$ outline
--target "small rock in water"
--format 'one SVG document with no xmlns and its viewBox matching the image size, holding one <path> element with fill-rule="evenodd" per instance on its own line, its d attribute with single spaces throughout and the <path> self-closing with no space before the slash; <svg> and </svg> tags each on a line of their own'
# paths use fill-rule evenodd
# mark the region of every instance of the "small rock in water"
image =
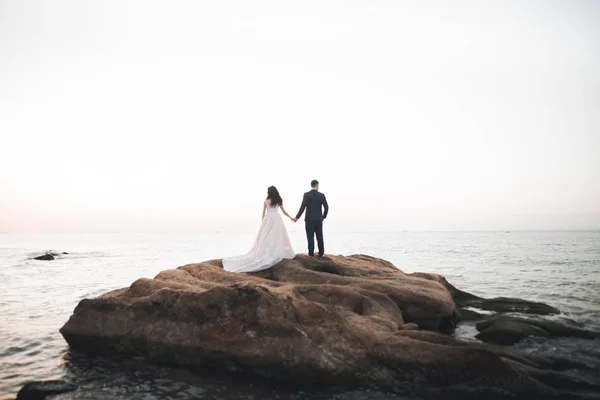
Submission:
<svg viewBox="0 0 600 400">
<path fill-rule="evenodd" d="M 17 394 L 17 400 L 42 400 L 49 396 L 73 391 L 77 389 L 77 385 L 71 384 L 61 380 L 51 380 L 47 381 L 36 381 L 25 384 Z"/>
<path fill-rule="evenodd" d="M 43 255 L 35 257 L 32 259 L 39 260 L 54 260 L 56 256 L 57 257 L 61 255 L 67 255 L 70 253 L 64 252 L 61 253 L 50 250 Z"/>
</svg>

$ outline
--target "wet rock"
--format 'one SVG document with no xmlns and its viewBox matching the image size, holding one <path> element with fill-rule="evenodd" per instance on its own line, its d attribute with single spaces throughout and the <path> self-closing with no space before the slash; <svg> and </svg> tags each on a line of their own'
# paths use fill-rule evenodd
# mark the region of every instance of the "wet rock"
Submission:
<svg viewBox="0 0 600 400">
<path fill-rule="evenodd" d="M 559 310 L 543 303 L 535 302 L 515 298 L 497 297 L 499 298 L 485 299 L 481 299 L 470 301 L 466 305 L 484 310 L 499 312 L 517 312 L 522 313 L 543 315 L 560 314 Z"/>
<path fill-rule="evenodd" d="M 560 385 L 560 387 L 573 390 L 596 391 L 599 389 L 598 385 L 581 377 L 561 373 L 557 371 L 548 370 L 544 370 L 508 361 L 515 369 L 526 373 L 542 383 L 550 385 Z"/>
<path fill-rule="evenodd" d="M 501 297 L 488 299 L 471 294 L 458 289 L 451 284 L 443 277 L 437 274 L 421 273 L 416 273 L 412 275 L 440 282 L 451 294 L 456 305 L 459 307 L 458 312 L 464 312 L 466 308 L 470 307 L 482 310 L 502 313 L 507 312 L 516 312 L 528 314 L 546 315 L 559 314 L 559 310 L 553 307 L 543 303 L 514 298 Z M 469 317 L 475 314 L 467 313 Z"/>
<path fill-rule="evenodd" d="M 476 328 L 480 333 L 475 337 L 485 342 L 506 345 L 511 345 L 528 336 L 549 337 L 575 337 L 587 339 L 595 339 L 600 337 L 600 333 L 571 326 L 560 322 L 541 319 L 525 318 L 512 316 L 500 315 L 484 321 L 477 323 Z"/>
<path fill-rule="evenodd" d="M 503 345 L 511 345 L 516 343 L 525 337 L 532 336 L 548 337 L 551 335 L 546 331 L 538 327 L 517 321 L 505 321 L 500 323 L 492 324 L 483 329 L 478 323 L 476 326 L 480 333 L 476 335 L 476 338 L 485 342 Z"/>
<path fill-rule="evenodd" d="M 61 380 L 49 380 L 47 381 L 36 381 L 25 384 L 17 394 L 17 400 L 43 400 L 50 396 L 77 390 L 77 385 L 71 384 Z"/>
</svg>

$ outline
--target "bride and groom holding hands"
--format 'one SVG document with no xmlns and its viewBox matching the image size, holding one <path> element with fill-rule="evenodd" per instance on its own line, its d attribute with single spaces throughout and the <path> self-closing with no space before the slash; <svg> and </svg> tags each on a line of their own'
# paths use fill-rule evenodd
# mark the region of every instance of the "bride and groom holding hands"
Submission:
<svg viewBox="0 0 600 400">
<path fill-rule="evenodd" d="M 325 195 L 319 192 L 319 183 L 316 179 L 311 184 L 311 190 L 304 194 L 301 206 L 295 218 L 291 217 L 284 208 L 282 199 L 277 189 L 273 186 L 268 188 L 267 197 L 263 205 L 262 222 L 253 246 L 248 253 L 239 256 L 224 258 L 222 262 L 224 270 L 232 272 L 253 272 L 267 269 L 284 259 L 293 259 L 296 254 L 291 245 L 289 237 L 279 210 L 287 217 L 296 222 L 306 210 L 305 223 L 308 245 L 308 256 L 314 256 L 314 238 L 317 237 L 318 253 L 321 258 L 324 254 L 323 227 L 323 221 L 327 216 L 329 207 Z"/>
</svg>

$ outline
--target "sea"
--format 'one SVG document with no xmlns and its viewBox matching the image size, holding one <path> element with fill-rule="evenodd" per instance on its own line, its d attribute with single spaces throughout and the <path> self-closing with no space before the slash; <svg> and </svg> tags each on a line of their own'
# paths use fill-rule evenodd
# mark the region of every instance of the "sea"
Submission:
<svg viewBox="0 0 600 400">
<path fill-rule="evenodd" d="M 256 377 L 228 374 L 217 371 L 180 368 L 150 364 L 138 359 L 122 360 L 90 356 L 69 350 L 59 331 L 81 299 L 95 297 L 114 289 L 128 286 L 139 277 L 152 278 L 163 270 L 201 261 L 246 253 L 252 245 L 254 233 L 216 233 L 191 234 L 0 234 L 0 399 L 14 399 L 22 385 L 32 380 L 65 379 L 78 385 L 78 391 L 54 397 L 60 399 L 247 399 L 266 400 L 301 399 L 318 400 L 417 399 L 411 396 L 364 389 L 352 389 L 340 387 L 303 387 Z M 388 260 L 404 272 L 431 272 L 443 275 L 458 288 L 483 297 L 506 296 L 544 302 L 560 309 L 561 314 L 552 318 L 568 320 L 588 329 L 600 330 L 600 231 L 503 231 L 499 232 L 363 232 L 325 233 L 327 254 L 367 254 Z M 567 338 L 553 339 L 529 338 L 516 345 L 527 351 L 568 356 L 600 370 L 600 341 Z M 472 323 L 463 323 L 457 329 L 455 335 L 463 340 L 475 340 L 476 331 Z M 307 253 L 304 232 L 294 231 L 289 234 L 297 253 Z M 51 261 L 38 261 L 31 259 L 49 250 L 69 253 Z"/>
</svg>

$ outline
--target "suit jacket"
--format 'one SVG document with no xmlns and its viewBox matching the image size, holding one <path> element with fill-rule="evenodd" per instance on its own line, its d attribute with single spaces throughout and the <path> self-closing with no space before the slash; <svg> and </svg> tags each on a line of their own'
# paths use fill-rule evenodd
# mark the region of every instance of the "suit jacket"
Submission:
<svg viewBox="0 0 600 400">
<path fill-rule="evenodd" d="M 326 198 L 324 194 L 315 189 L 312 190 L 304 194 L 302 204 L 299 211 L 296 216 L 297 219 L 299 219 L 306 208 L 305 221 L 323 221 L 327 216 L 329 207 Z"/>
</svg>

